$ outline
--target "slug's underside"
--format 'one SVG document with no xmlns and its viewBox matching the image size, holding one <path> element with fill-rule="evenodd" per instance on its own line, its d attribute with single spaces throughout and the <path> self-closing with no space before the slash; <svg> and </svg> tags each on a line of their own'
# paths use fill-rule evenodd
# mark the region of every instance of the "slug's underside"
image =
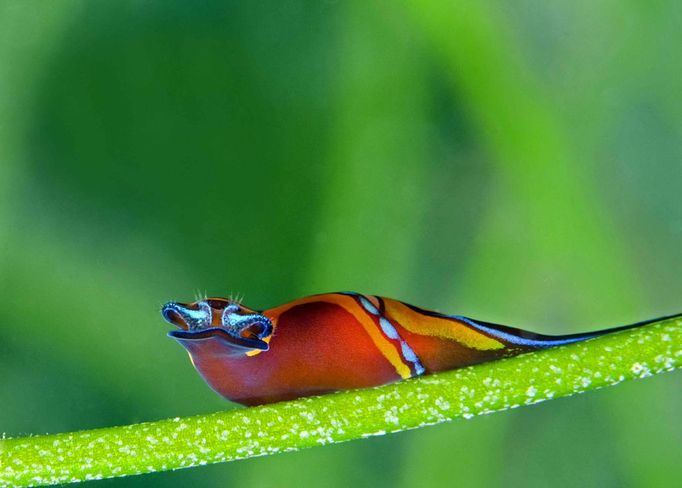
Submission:
<svg viewBox="0 0 682 488">
<path fill-rule="evenodd" d="M 213 389 L 230 400 L 249 405 L 267 403 L 346 389 L 376 386 L 416 376 L 452 369 L 588 339 L 607 333 L 638 326 L 644 323 L 596 332 L 563 336 L 546 336 L 504 326 L 426 310 L 391 299 L 354 293 L 330 293 L 303 298 L 275 308 L 259 312 L 225 299 L 213 298 L 187 304 L 172 302 L 163 307 L 162 314 L 166 320 L 181 329 L 168 333 L 187 350 L 196 369 Z"/>
</svg>

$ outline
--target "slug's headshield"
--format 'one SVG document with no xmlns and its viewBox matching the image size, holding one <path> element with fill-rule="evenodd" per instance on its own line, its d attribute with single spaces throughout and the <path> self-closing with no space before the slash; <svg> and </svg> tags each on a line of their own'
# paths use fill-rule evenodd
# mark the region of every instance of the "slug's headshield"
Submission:
<svg viewBox="0 0 682 488">
<path fill-rule="evenodd" d="M 235 303 L 222 299 L 208 299 L 188 304 L 170 302 L 163 306 L 161 310 L 164 320 L 180 328 L 167 334 L 177 340 L 193 357 L 197 354 L 235 356 L 243 355 L 255 351 L 267 351 L 269 347 L 268 342 L 273 331 L 272 322 L 265 316 Z"/>
</svg>

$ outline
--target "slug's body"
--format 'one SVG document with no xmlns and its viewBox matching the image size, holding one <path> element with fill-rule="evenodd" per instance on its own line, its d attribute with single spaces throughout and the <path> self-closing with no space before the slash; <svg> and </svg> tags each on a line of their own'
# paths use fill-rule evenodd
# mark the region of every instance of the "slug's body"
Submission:
<svg viewBox="0 0 682 488">
<path fill-rule="evenodd" d="M 452 369 L 588 339 L 641 324 L 590 333 L 564 336 L 545 336 L 508 327 L 425 310 L 392 299 L 353 293 L 330 293 L 308 297 L 262 312 L 257 312 L 225 299 L 216 298 L 185 304 L 171 302 L 162 308 L 163 318 L 182 329 L 168 333 L 186 348 L 196 369 L 213 389 L 230 400 L 249 405 L 268 403 L 341 390 L 381 385 L 416 376 Z"/>
</svg>

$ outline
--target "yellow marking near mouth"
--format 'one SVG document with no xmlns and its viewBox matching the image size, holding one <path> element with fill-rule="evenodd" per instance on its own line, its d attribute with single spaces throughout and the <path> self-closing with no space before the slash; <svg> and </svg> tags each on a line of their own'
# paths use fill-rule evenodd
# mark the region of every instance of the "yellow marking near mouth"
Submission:
<svg viewBox="0 0 682 488">
<path fill-rule="evenodd" d="M 258 349 L 254 349 L 254 350 L 247 352 L 246 355 L 250 357 L 255 356 L 265 351 Z M 270 334 L 270 335 L 266 337 L 261 339 L 263 341 L 269 344 L 273 334 Z"/>
</svg>

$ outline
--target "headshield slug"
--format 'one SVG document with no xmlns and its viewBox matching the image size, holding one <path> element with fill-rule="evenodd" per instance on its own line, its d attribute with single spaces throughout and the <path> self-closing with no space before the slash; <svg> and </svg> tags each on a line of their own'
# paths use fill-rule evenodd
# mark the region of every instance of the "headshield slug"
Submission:
<svg viewBox="0 0 682 488">
<path fill-rule="evenodd" d="M 347 292 L 315 295 L 260 312 L 223 298 L 211 298 L 189 303 L 170 302 L 162 307 L 163 318 L 180 329 L 169 332 L 188 352 L 194 366 L 210 387 L 227 399 L 247 405 L 262 404 L 348 389 L 376 386 L 416 376 L 457 368 L 584 340 L 653 322 L 649 321 L 600 331 L 560 336 L 547 336 L 514 328 L 426 310 L 393 299 Z"/>
</svg>

